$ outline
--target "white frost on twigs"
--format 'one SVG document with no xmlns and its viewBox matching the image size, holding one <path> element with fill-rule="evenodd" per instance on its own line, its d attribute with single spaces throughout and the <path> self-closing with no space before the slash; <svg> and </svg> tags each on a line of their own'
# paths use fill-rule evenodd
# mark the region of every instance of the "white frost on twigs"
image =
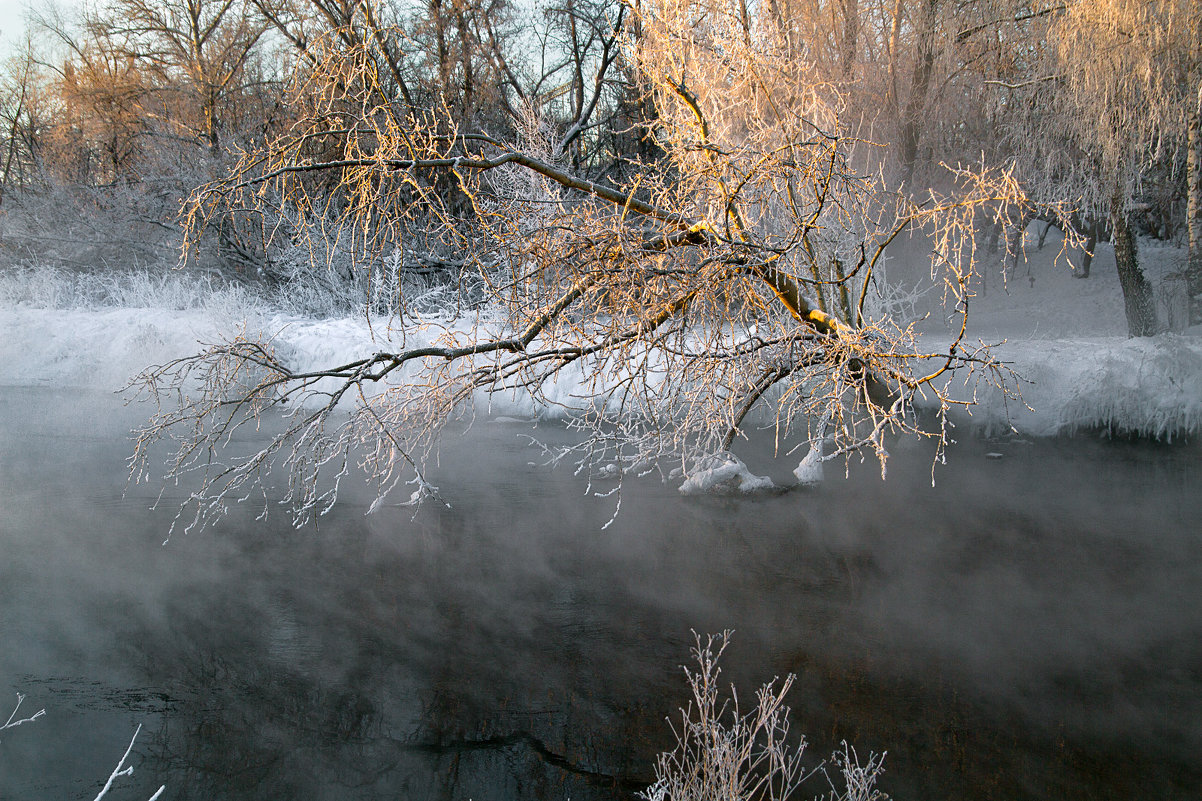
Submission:
<svg viewBox="0 0 1202 801">
<path fill-rule="evenodd" d="M 399 505 L 404 506 L 419 506 L 424 499 L 429 498 L 439 499 L 439 488 L 429 483 L 423 479 L 420 474 L 406 483 L 417 486 L 410 496 L 410 500 Z"/>
<path fill-rule="evenodd" d="M 16 695 L 17 699 L 16 704 L 6 722 L 0 726 L 0 731 L 12 728 L 28 723 L 32 722 L 45 715 L 45 709 L 40 710 L 29 717 L 18 719 L 17 714 L 25 698 L 24 694 L 18 693 Z"/>
<path fill-rule="evenodd" d="M 111 788 L 118 777 L 131 776 L 134 771 L 132 766 L 124 766 L 129 756 L 142 727 L 139 723 L 127 749 L 94 801 L 101 801 Z M 165 791 L 165 785 L 163 785 L 150 797 L 149 801 L 156 801 Z"/>
<path fill-rule="evenodd" d="M 418 507 L 426 498 L 433 498 L 450 508 L 450 504 L 441 498 L 438 487 L 430 484 L 419 475 L 405 483 L 416 487 L 407 501 L 403 502 L 390 504 L 386 502 L 387 491 L 383 492 L 374 499 L 365 514 L 370 516 L 383 506 L 408 507 Z"/>
<path fill-rule="evenodd" d="M 753 475 L 741 460 L 729 453 L 722 453 L 702 459 L 688 476 L 678 490 L 684 495 L 750 493 L 771 490 L 775 486 L 769 477 Z"/>
</svg>

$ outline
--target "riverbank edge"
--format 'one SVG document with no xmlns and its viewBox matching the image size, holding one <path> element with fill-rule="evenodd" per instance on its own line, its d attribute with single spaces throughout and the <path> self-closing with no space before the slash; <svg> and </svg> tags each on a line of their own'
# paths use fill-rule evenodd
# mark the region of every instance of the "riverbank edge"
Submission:
<svg viewBox="0 0 1202 801">
<path fill-rule="evenodd" d="M 1094 430 L 1169 441 L 1197 436 L 1202 430 L 1202 335 L 1163 334 L 1148 338 L 1098 337 L 1016 340 L 998 344 L 996 354 L 1015 375 L 1009 385 L 1022 395 L 1018 402 L 993 386 L 972 381 L 954 384 L 955 398 L 976 403 L 953 415 L 956 425 L 991 436 L 1008 433 L 1044 438 Z M 299 369 L 344 361 L 395 345 L 402 334 L 411 346 L 417 340 L 434 339 L 454 323 L 436 323 L 395 331 L 354 318 L 306 319 L 238 310 L 130 308 L 52 309 L 19 306 L 0 309 L 0 384 L 8 386 L 58 386 L 117 392 L 143 368 L 196 352 L 198 346 L 237 331 L 265 332 Z M 484 414 L 546 419 L 559 414 L 551 407 L 537 407 L 527 396 L 497 395 L 486 400 Z M 567 398 L 576 388 L 566 384 L 556 391 Z"/>
</svg>

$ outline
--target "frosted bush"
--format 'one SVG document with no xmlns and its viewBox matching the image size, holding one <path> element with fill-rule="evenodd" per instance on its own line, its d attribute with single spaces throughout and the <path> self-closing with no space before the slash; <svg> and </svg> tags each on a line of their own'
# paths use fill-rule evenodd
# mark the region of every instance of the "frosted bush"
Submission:
<svg viewBox="0 0 1202 801">
<path fill-rule="evenodd" d="M 679 722 L 672 725 L 677 746 L 659 756 L 655 768 L 656 780 L 640 797 L 646 801 L 781 801 L 794 795 L 808 776 L 802 758 L 806 748 L 805 738 L 790 736 L 789 710 L 783 700 L 795 679 L 792 675 L 765 684 L 756 692 L 754 707 L 744 712 L 733 685 L 727 698 L 719 686 L 721 670 L 717 665 L 732 635 L 728 630 L 719 636 L 697 637 L 693 653 L 696 669 L 684 669 L 694 699 L 681 713 Z M 838 775 L 826 774 L 831 787 L 830 801 L 877 801 L 887 798 L 874 787 L 883 769 L 884 755 L 870 754 L 866 764 L 861 764 L 854 749 L 845 743 L 831 758 Z"/>
<path fill-rule="evenodd" d="M 8 308 L 24 307 L 45 309 L 146 308 L 177 310 L 207 310 L 242 316 L 263 304 L 263 299 L 255 298 L 253 292 L 244 286 L 227 282 L 208 274 L 166 268 L 156 271 L 145 269 L 117 271 L 77 271 L 43 263 L 24 265 L 0 271 L 0 306 Z"/>
</svg>

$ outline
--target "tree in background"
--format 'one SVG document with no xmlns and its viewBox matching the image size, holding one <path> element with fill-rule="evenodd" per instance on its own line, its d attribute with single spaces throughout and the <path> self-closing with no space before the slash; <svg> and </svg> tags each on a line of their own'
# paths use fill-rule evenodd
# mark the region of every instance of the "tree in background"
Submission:
<svg viewBox="0 0 1202 801">
<path fill-rule="evenodd" d="M 247 1 L 223 0 L 112 0 L 100 11 L 85 14 L 85 28 L 95 31 L 89 39 L 113 39 L 115 53 L 135 61 L 152 86 L 142 99 L 142 110 L 171 135 L 195 139 L 216 156 L 220 151 L 223 133 L 241 130 L 243 119 L 254 116 L 253 94 L 247 91 L 255 73 L 248 69 L 266 26 Z"/>
<path fill-rule="evenodd" d="M 0 206 L 9 192 L 20 193 L 34 185 L 40 148 L 44 140 L 45 131 L 50 124 L 47 99 L 38 73 L 31 42 L 28 38 L 21 50 L 6 59 L 0 71 L 0 168 Z"/>
<path fill-rule="evenodd" d="M 109 185 L 124 181 L 138 180 L 143 169 L 144 148 L 153 131 L 150 117 L 142 105 L 152 86 L 122 34 L 108 28 L 85 26 L 85 35 L 74 36 L 65 23 L 56 22 L 56 30 L 67 53 L 53 68 L 54 78 L 48 78 L 56 103 L 55 124 L 49 133 L 48 145 L 43 162 L 57 180 L 88 186 Z"/>
<path fill-rule="evenodd" d="M 1132 215 L 1137 198 L 1159 182 L 1174 182 L 1185 173 L 1189 249 L 1185 277 L 1190 303 L 1189 322 L 1200 323 L 1197 295 L 1202 288 L 1199 239 L 1202 234 L 1202 172 L 1199 160 L 1198 118 L 1202 92 L 1202 15 L 1194 1 L 1081 0 L 1049 17 L 1042 60 L 1034 63 L 1026 80 L 1015 83 L 1015 99 L 1028 113 L 1017 127 L 1015 150 L 1024 155 L 1032 189 L 1038 196 L 1071 199 L 1081 215 L 1109 221 L 1131 335 L 1150 335 L 1160 330 L 1151 288 L 1138 263 Z"/>
<path fill-rule="evenodd" d="M 845 116 L 861 138 L 888 146 L 889 169 L 896 171 L 898 182 L 917 195 L 933 184 L 947 189 L 945 164 L 979 163 L 983 153 L 997 164 L 996 118 L 1000 110 L 985 85 L 1029 47 L 1029 21 L 1048 13 L 1043 5 L 1009 0 L 972 0 L 966 3 L 943 0 L 896 0 L 870 3 L 863 0 L 838 0 L 812 22 L 802 42 L 827 41 L 816 60 L 822 72 L 837 84 L 845 98 Z"/>
<path fill-rule="evenodd" d="M 1186 280 L 1190 303 L 1189 320 L 1192 325 L 1202 323 L 1202 140 L 1199 136 L 1199 121 L 1202 114 L 1202 11 L 1195 0 L 1162 0 L 1151 3 L 1128 0 L 1088 0 L 1072 5 L 1056 25 L 1059 58 L 1066 75 L 1065 89 L 1083 103 L 1092 105 L 1089 114 L 1082 108 L 1077 125 L 1082 137 L 1094 144 L 1101 157 L 1104 170 L 1113 172 L 1114 205 L 1129 204 L 1133 186 L 1151 175 L 1157 161 L 1169 161 L 1171 170 L 1186 173 L 1188 252 Z M 1116 241 L 1128 226 L 1117 207 L 1110 213 L 1116 227 Z"/>
<path fill-rule="evenodd" d="M 278 80 L 273 80 L 262 35 L 266 25 L 246 3 L 200 0 L 147 4 L 134 0 L 115 0 L 104 5 L 87 7 L 74 16 L 50 6 L 35 17 L 34 27 L 42 32 L 38 47 L 27 48 L 25 84 L 36 87 L 42 121 L 20 152 L 22 192 L 7 205 L 6 249 L 23 258 L 89 269 L 122 268 L 148 264 L 169 267 L 176 261 L 183 236 L 177 221 L 180 201 L 197 185 L 224 173 L 232 164 L 225 149 L 271 130 L 278 108 Z M 238 271 L 249 264 L 229 220 L 215 221 L 204 267 Z"/>
</svg>

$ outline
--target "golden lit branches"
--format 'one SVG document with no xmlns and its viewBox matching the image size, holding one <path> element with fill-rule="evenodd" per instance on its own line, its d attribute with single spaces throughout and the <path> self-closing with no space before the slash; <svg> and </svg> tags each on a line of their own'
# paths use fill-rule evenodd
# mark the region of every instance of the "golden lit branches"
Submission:
<svg viewBox="0 0 1202 801">
<path fill-rule="evenodd" d="M 140 385 L 168 409 L 141 432 L 140 456 L 160 437 L 177 436 L 172 474 L 198 469 L 204 486 L 193 501 L 204 514 L 221 511 L 223 500 L 261 482 L 267 465 L 281 461 L 290 469 L 293 502 L 301 517 L 328 506 L 349 463 L 357 458 L 386 494 L 407 473 L 425 491 L 422 465 L 444 423 L 491 395 L 514 392 L 561 413 L 587 433 L 581 445 L 555 455 L 591 468 L 638 474 L 673 461 L 687 474 L 736 443 L 751 418 L 776 427 L 786 447 L 827 441 L 830 458 L 868 451 L 885 463 L 888 437 L 903 432 L 943 437 L 919 422 L 914 404 L 924 402 L 940 417 L 956 402 L 946 383 L 952 369 L 966 368 L 1000 384 L 1004 376 L 983 347 L 967 345 L 964 332 L 939 348 L 920 348 L 911 322 L 887 314 L 882 255 L 899 234 L 928 236 L 955 312 L 966 317 L 974 262 L 971 219 L 983 207 L 998 213 L 1022 199 L 1010 175 L 958 172 L 959 194 L 918 204 L 852 169 L 838 115 L 838 96 L 787 49 L 771 18 L 740 15 L 727 3 L 641 4 L 623 52 L 659 112 L 650 132 L 664 155 L 603 181 L 587 178 L 566 164 L 532 111 L 526 131 L 509 140 L 465 128 L 445 109 L 418 110 L 388 98 L 378 85 L 371 48 L 331 47 L 295 81 L 293 103 L 304 112 L 290 130 L 243 158 L 236 172 L 194 194 L 187 211 L 193 231 L 229 205 L 277 204 L 282 234 L 319 252 L 351 251 L 367 265 L 386 247 L 419 264 L 434 242 L 471 305 L 436 330 L 403 305 L 372 354 L 328 369 L 302 370 L 254 338 L 239 338 L 143 374 Z M 280 411 L 268 447 L 225 463 L 232 432 L 270 410 Z"/>
</svg>

